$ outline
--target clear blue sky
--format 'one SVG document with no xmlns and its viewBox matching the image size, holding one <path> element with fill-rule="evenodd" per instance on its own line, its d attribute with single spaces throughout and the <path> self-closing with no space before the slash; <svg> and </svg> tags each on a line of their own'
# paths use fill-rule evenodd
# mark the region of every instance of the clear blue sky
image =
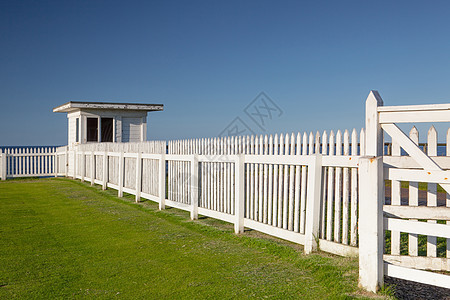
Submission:
<svg viewBox="0 0 450 300">
<path fill-rule="evenodd" d="M 282 110 L 284 114 L 267 125 L 267 133 L 313 130 L 362 128 L 364 119 L 364 101 L 371 89 L 378 90 L 387 105 L 438 103 L 450 103 L 450 2 L 446 1 L 0 1 L 0 145 L 61 145 L 67 143 L 67 120 L 65 114 L 52 113 L 52 108 L 71 100 L 160 103 L 165 104 L 165 112 L 149 113 L 149 139 L 164 139 L 217 136 L 236 116 L 247 122 L 244 108 L 263 90 Z"/>
</svg>

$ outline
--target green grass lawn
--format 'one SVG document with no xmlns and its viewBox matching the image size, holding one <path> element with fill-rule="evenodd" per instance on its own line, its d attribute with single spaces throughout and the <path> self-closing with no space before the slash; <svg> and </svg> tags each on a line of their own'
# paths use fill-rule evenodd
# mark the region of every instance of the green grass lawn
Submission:
<svg viewBox="0 0 450 300">
<path fill-rule="evenodd" d="M 131 197 L 117 198 L 114 191 L 104 191 L 75 180 L 54 179 L 12 180 L 0 182 L 0 299 L 19 298 L 154 298 L 213 298 L 218 299 L 241 298 L 299 298 L 303 299 L 346 298 L 368 296 L 357 289 L 358 268 L 356 259 L 337 257 L 325 254 L 303 255 L 301 247 L 253 232 L 238 236 L 234 235 L 230 224 L 206 218 L 190 222 L 187 213 L 174 209 L 157 211 L 157 204 L 147 201 L 140 204 L 134 204 Z"/>
</svg>

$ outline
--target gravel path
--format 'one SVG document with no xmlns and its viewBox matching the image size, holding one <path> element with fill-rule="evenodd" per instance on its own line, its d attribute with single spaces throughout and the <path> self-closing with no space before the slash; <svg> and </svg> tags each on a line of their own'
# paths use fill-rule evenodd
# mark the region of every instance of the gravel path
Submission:
<svg viewBox="0 0 450 300">
<path fill-rule="evenodd" d="M 450 289 L 443 288 L 437 287 L 430 285 L 408 281 L 396 278 L 385 276 L 384 280 L 385 284 L 393 287 L 394 294 L 397 299 L 441 299 L 450 300 Z"/>
</svg>

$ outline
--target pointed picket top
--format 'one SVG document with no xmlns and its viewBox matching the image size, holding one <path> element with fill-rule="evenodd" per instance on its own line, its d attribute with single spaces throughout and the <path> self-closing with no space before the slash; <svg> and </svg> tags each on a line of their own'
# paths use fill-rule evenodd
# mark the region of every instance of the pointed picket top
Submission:
<svg viewBox="0 0 450 300">
<path fill-rule="evenodd" d="M 284 155 L 284 135 L 282 134 L 280 134 L 279 144 L 280 144 L 279 154 L 282 155 Z"/>
<path fill-rule="evenodd" d="M 416 144 L 420 143 L 419 142 L 419 133 L 416 127 L 414 125 L 413 127 L 410 131 L 409 136 L 412 141 Z"/>
<path fill-rule="evenodd" d="M 332 156 L 335 155 L 335 135 L 333 130 L 330 131 L 329 142 L 329 151 L 328 155 Z"/>
<path fill-rule="evenodd" d="M 296 142 L 295 136 L 294 133 L 291 133 L 290 142 L 291 142 L 290 147 L 290 153 L 288 154 L 293 155 L 295 154 Z"/>
<path fill-rule="evenodd" d="M 349 131 L 346 129 L 344 132 L 343 140 L 344 146 L 344 155 L 347 156 L 349 155 L 350 148 L 349 141 Z"/>
<path fill-rule="evenodd" d="M 383 106 L 383 101 L 381 97 L 378 92 L 379 91 L 374 90 L 371 90 L 366 100 L 366 106 L 369 105 L 379 106 Z"/>
<path fill-rule="evenodd" d="M 284 153 L 285 155 L 289 155 L 289 145 L 290 141 L 289 134 L 285 134 L 285 140 L 284 149 Z"/>
<path fill-rule="evenodd" d="M 275 134 L 274 139 L 274 155 L 278 155 L 279 153 L 278 135 L 279 134 Z"/>
<path fill-rule="evenodd" d="M 255 136 L 253 135 L 251 135 L 250 144 L 250 154 L 255 154 L 255 146 L 254 148 L 255 142 Z"/>
<path fill-rule="evenodd" d="M 319 131 L 317 131 L 315 137 L 315 153 L 318 153 L 316 154 L 320 153 L 320 136 L 321 138 Z"/>
<path fill-rule="evenodd" d="M 301 154 L 301 137 L 300 132 L 297 133 L 296 142 L 296 153 L 294 154 L 299 155 Z"/>
<path fill-rule="evenodd" d="M 314 150 L 314 136 L 313 132 L 310 132 L 309 137 L 308 154 L 308 155 L 312 155 Z"/>
<path fill-rule="evenodd" d="M 260 135 L 259 143 L 260 141 L 259 148 L 259 154 L 262 154 L 260 155 L 264 154 L 264 140 L 263 135 Z"/>
<path fill-rule="evenodd" d="M 428 132 L 427 141 L 427 154 L 430 156 L 437 156 L 437 141 L 438 139 L 437 132 L 434 126 L 432 125 L 429 130 Z"/>
<path fill-rule="evenodd" d="M 272 134 L 270 134 L 268 144 L 269 142 L 269 153 L 267 154 L 272 155 L 273 153 L 273 138 Z"/>
<path fill-rule="evenodd" d="M 267 154 L 265 155 L 269 154 L 268 140 L 268 136 L 267 133 L 264 137 L 264 154 Z"/>
<path fill-rule="evenodd" d="M 360 132 L 360 155 L 363 156 L 364 156 L 366 152 L 365 149 L 365 131 L 363 127 Z"/>
<path fill-rule="evenodd" d="M 325 129 L 322 135 L 322 155 L 328 155 L 328 135 L 326 130 Z"/>
<path fill-rule="evenodd" d="M 305 155 L 307 155 L 307 146 L 308 146 L 307 142 L 308 136 L 307 138 L 307 133 L 305 132 L 303 133 L 302 142 L 302 153 L 300 154 Z"/>
<path fill-rule="evenodd" d="M 254 151 L 255 149 L 255 154 L 260 154 L 259 151 L 259 137 L 257 136 L 255 136 L 255 144 Z"/>
<path fill-rule="evenodd" d="M 245 154 L 250 154 L 250 137 L 248 134 L 246 137 L 246 147 Z"/>
<path fill-rule="evenodd" d="M 342 155 L 342 135 L 341 130 L 338 130 L 336 136 L 336 155 Z"/>
</svg>

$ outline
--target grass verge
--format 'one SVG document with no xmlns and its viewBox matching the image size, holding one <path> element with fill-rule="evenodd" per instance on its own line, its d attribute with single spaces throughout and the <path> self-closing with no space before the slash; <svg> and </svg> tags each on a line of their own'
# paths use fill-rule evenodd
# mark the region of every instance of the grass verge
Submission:
<svg viewBox="0 0 450 300">
<path fill-rule="evenodd" d="M 131 197 L 117 198 L 114 191 L 102 191 L 97 187 L 93 188 L 84 183 L 66 179 L 39 179 L 35 180 L 15 180 L 0 182 L 0 294 L 0 298 L 162 298 L 291 298 L 314 299 L 337 298 L 359 298 L 367 296 L 357 289 L 358 264 L 357 259 L 337 257 L 325 254 L 303 255 L 301 247 L 254 232 L 237 236 L 233 234 L 231 225 L 208 218 L 190 222 L 187 213 L 174 209 L 158 211 L 157 204 L 147 201 L 135 205 Z"/>
</svg>

